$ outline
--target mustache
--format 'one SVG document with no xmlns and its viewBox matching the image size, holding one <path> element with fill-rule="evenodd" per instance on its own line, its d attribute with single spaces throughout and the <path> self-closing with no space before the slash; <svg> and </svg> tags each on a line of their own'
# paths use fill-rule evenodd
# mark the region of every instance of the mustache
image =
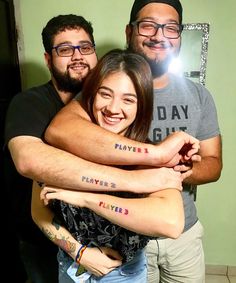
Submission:
<svg viewBox="0 0 236 283">
<path fill-rule="evenodd" d="M 81 67 L 86 67 L 90 68 L 89 65 L 83 62 L 74 62 L 70 64 L 69 63 L 68 68 L 72 67 L 83 66 Z"/>
<path fill-rule="evenodd" d="M 145 42 L 144 41 L 144 45 L 148 47 L 158 47 L 156 46 L 163 48 L 170 48 L 171 46 L 171 44 L 170 43 L 156 40 L 154 40 Z"/>
</svg>

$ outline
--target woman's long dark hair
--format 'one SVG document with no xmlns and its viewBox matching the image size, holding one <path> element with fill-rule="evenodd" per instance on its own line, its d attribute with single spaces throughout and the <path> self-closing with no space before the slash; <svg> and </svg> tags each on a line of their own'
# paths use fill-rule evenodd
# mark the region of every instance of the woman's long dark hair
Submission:
<svg viewBox="0 0 236 283">
<path fill-rule="evenodd" d="M 82 106 L 84 107 L 93 122 L 96 123 L 93 113 L 93 105 L 96 94 L 103 81 L 108 75 L 120 72 L 124 72 L 130 78 L 134 85 L 137 96 L 137 113 L 134 121 L 128 128 L 125 134 L 126 137 L 138 141 L 145 142 L 148 136 L 148 132 L 152 118 L 153 106 L 153 81 L 151 71 L 149 66 L 145 59 L 141 55 L 128 51 L 129 50 L 114 49 L 104 55 L 98 62 L 95 68 L 91 71 L 84 84 L 81 99 Z"/>
</svg>

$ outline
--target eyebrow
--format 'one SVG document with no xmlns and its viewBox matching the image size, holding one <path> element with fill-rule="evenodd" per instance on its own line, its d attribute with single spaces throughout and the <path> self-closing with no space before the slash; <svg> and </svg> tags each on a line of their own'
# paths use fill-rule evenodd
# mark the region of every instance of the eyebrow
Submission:
<svg viewBox="0 0 236 283">
<path fill-rule="evenodd" d="M 65 45 L 73 45 L 71 41 L 66 41 L 56 44 L 56 46 Z M 82 40 L 78 42 L 78 45 L 83 44 L 88 44 L 88 43 L 92 45 L 93 43 L 91 41 L 87 40 Z"/>
<path fill-rule="evenodd" d="M 98 90 L 103 89 L 105 89 L 113 93 L 116 92 L 110 88 L 106 86 L 101 86 L 101 88 L 100 86 Z M 135 98 L 137 98 L 137 94 L 135 93 L 136 94 L 132 93 L 122 93 L 126 96 L 131 96 Z"/>
<path fill-rule="evenodd" d="M 146 17 L 136 20 L 139 21 L 150 21 L 157 22 L 158 19 L 156 19 L 152 17 Z M 170 18 L 171 19 L 165 19 L 166 23 L 174 23 L 179 24 L 178 21 Z"/>
</svg>

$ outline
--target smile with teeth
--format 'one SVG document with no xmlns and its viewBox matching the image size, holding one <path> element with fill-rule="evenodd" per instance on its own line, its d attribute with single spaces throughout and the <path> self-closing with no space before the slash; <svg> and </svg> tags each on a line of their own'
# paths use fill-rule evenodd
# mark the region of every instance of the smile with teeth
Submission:
<svg viewBox="0 0 236 283">
<path fill-rule="evenodd" d="M 86 65 L 78 64 L 76 65 L 69 66 L 71 67 L 69 68 L 75 71 L 77 71 L 84 70 L 86 67 Z"/>
<path fill-rule="evenodd" d="M 105 123 L 112 125 L 119 123 L 121 121 L 122 121 L 123 118 L 117 117 L 108 116 L 103 113 L 103 119 Z"/>
</svg>

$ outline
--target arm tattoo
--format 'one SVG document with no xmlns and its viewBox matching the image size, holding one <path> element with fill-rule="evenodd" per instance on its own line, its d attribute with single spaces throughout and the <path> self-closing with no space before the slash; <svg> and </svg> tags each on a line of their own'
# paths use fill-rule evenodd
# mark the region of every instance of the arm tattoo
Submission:
<svg viewBox="0 0 236 283">
<path fill-rule="evenodd" d="M 148 154 L 149 152 L 148 153 L 148 148 L 144 148 L 138 147 L 129 146 L 121 144 L 117 144 L 117 142 L 114 147 L 116 148 L 114 149 L 125 151 L 140 153 L 143 153 Z"/>
<path fill-rule="evenodd" d="M 42 228 L 42 231 L 46 236 L 48 238 L 54 243 L 57 245 L 67 253 L 71 253 L 75 252 L 76 248 L 76 244 L 66 239 L 62 236 L 62 238 L 61 239 L 57 238 L 58 237 L 48 229 L 46 229 Z"/>
<path fill-rule="evenodd" d="M 128 209 L 115 206 L 116 205 L 109 204 L 102 201 L 100 201 L 98 205 L 103 208 L 105 208 L 113 211 L 117 213 L 123 214 L 124 215 L 128 215 L 129 212 Z"/>
<path fill-rule="evenodd" d="M 84 176 L 82 176 L 82 182 L 85 182 L 90 184 L 94 184 L 98 186 L 110 188 L 116 188 L 116 184 L 111 182 L 106 181 L 93 178 Z"/>
</svg>

